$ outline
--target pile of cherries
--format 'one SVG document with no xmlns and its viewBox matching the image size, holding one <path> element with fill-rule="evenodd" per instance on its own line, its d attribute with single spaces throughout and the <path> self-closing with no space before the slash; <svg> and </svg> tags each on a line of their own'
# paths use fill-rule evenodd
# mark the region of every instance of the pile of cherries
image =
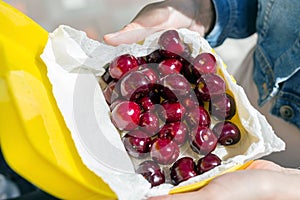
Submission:
<svg viewBox="0 0 300 200">
<path fill-rule="evenodd" d="M 208 171 L 221 164 L 221 159 L 216 155 L 212 153 L 218 145 L 232 145 L 237 143 L 241 136 L 239 128 L 231 121 L 236 112 L 236 106 L 233 97 L 226 92 L 226 84 L 223 78 L 217 74 L 217 61 L 213 54 L 206 52 L 201 52 L 195 57 L 191 56 L 190 47 L 181 40 L 179 33 L 175 30 L 166 30 L 158 39 L 159 48 L 142 57 L 138 57 L 128 54 L 123 54 L 113 59 L 106 67 L 106 73 L 101 77 L 108 85 L 102 90 L 107 102 L 110 106 L 112 122 L 121 133 L 123 143 L 129 155 L 141 161 L 137 167 L 136 172 L 143 175 L 154 187 L 166 182 L 166 176 L 170 177 L 172 184 L 176 185 L 183 181 Z M 200 156 L 195 158 L 184 154 L 181 150 L 184 145 L 189 147 Z M 169 170 L 161 170 L 167 166 Z"/>
</svg>

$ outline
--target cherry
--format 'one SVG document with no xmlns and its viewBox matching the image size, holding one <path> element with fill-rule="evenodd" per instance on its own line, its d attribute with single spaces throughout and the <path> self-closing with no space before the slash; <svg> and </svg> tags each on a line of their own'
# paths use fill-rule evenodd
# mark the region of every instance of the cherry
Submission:
<svg viewBox="0 0 300 200">
<path fill-rule="evenodd" d="M 209 111 L 211 115 L 212 116 L 216 119 L 221 121 L 225 120 L 229 120 L 235 115 L 236 111 L 236 105 L 234 100 L 232 96 L 226 93 L 227 94 L 225 94 L 212 98 L 209 103 Z"/>
<path fill-rule="evenodd" d="M 139 126 L 140 124 L 140 129 L 147 133 L 151 136 L 156 134 L 159 129 L 159 120 L 158 115 L 152 112 L 144 112 L 146 113 L 142 113 L 140 117 L 140 121 Z"/>
<path fill-rule="evenodd" d="M 157 63 L 161 62 L 164 58 L 162 54 L 161 53 L 161 49 L 157 49 L 155 50 L 146 56 L 146 62 L 149 63 Z"/>
<path fill-rule="evenodd" d="M 129 131 L 134 129 L 137 128 L 139 123 L 141 110 L 138 104 L 134 102 L 130 101 L 123 101 L 116 105 L 112 111 L 112 121 L 115 126 L 120 130 L 127 130 Z"/>
<path fill-rule="evenodd" d="M 151 160 L 146 160 L 139 164 L 137 169 L 136 172 L 136 173 L 141 174 L 150 184 L 151 182 L 151 186 L 154 187 L 159 185 L 165 183 L 165 176 L 159 165 L 155 162 Z"/>
<path fill-rule="evenodd" d="M 198 106 L 188 112 L 187 113 L 185 118 L 187 122 L 190 126 L 191 127 L 199 127 L 197 126 L 205 127 L 209 127 L 211 123 L 211 119 L 209 114 L 205 109 L 203 106 Z"/>
<path fill-rule="evenodd" d="M 175 53 L 167 50 L 162 49 L 161 48 L 160 53 L 164 58 L 164 59 L 173 58 L 177 58 L 178 56 L 179 55 Z"/>
<path fill-rule="evenodd" d="M 159 139 L 160 138 L 164 138 L 169 139 L 174 141 L 179 145 L 180 145 L 184 144 L 187 139 L 188 133 L 188 128 L 186 124 L 182 122 L 178 121 L 180 122 L 174 122 L 165 124 L 161 129 L 158 134 Z"/>
<path fill-rule="evenodd" d="M 216 73 L 217 69 L 217 64 L 216 59 L 214 55 L 210 53 L 204 52 L 205 53 L 201 53 L 196 56 L 193 62 L 193 64 L 196 70 L 201 74 Z"/>
<path fill-rule="evenodd" d="M 148 134 L 142 131 L 138 130 L 134 130 L 129 132 L 123 137 L 123 141 L 125 148 L 129 155 L 136 158 L 142 158 L 146 157 L 148 152 L 150 151 L 149 146 L 151 143 L 151 139 L 148 135 Z"/>
<path fill-rule="evenodd" d="M 164 76 L 175 73 L 180 73 L 181 70 L 183 65 L 182 64 L 179 60 L 175 59 L 167 59 L 162 61 L 161 61 L 158 66 L 158 71 L 161 76 Z"/>
<path fill-rule="evenodd" d="M 192 64 L 186 63 L 185 63 L 184 67 L 183 67 L 181 72 L 190 83 L 195 84 L 196 84 L 198 79 L 199 79 L 201 75 L 200 74 L 197 70 Z"/>
<path fill-rule="evenodd" d="M 164 76 L 160 79 L 160 83 L 164 86 L 164 94 L 168 94 L 166 98 L 171 99 L 177 99 L 180 97 L 186 96 L 189 92 L 191 90 L 191 86 L 190 84 L 183 75 L 175 73 Z"/>
<path fill-rule="evenodd" d="M 205 156 L 199 159 L 197 163 L 197 169 L 200 174 L 204 173 L 212 169 L 221 164 L 221 160 L 217 155 L 210 153 Z"/>
<path fill-rule="evenodd" d="M 174 185 L 178 185 L 180 183 L 198 175 L 195 162 L 193 160 L 191 157 L 183 157 L 179 159 L 171 166 L 170 170 L 170 174 L 171 180 Z"/>
<path fill-rule="evenodd" d="M 212 130 L 213 130 L 214 134 L 219 138 L 218 141 L 221 144 L 226 146 L 235 144 L 240 141 L 241 135 L 239 128 L 233 123 L 229 121 L 224 121 L 226 122 L 220 122 L 215 125 Z"/>
<path fill-rule="evenodd" d="M 101 76 L 102 80 L 107 84 L 108 84 L 112 81 L 114 80 L 111 76 L 109 72 L 109 67 L 110 63 L 107 63 L 103 68 L 105 69 L 105 73 Z"/>
<path fill-rule="evenodd" d="M 120 94 L 118 91 L 118 87 L 114 87 L 118 84 L 116 83 L 118 82 L 112 81 L 104 88 L 103 92 L 104 98 L 105 96 L 106 101 L 109 105 L 115 101 L 115 100 L 119 98 L 119 94 Z"/>
<path fill-rule="evenodd" d="M 216 74 L 203 74 L 199 79 L 195 88 L 195 92 L 198 97 L 204 101 L 209 101 L 213 95 L 214 96 L 220 95 L 225 93 L 226 85 L 224 80 L 223 79 L 223 78 Z"/>
<path fill-rule="evenodd" d="M 120 79 L 123 75 L 132 69 L 133 69 L 139 66 L 138 61 L 133 55 L 128 54 L 124 54 L 115 58 L 111 63 L 109 67 L 109 72 L 112 78 L 116 79 Z"/>
<path fill-rule="evenodd" d="M 120 86 L 120 92 L 123 97 L 134 101 L 142 96 L 145 96 L 149 91 L 149 86 L 150 82 L 146 75 L 143 72 L 139 71 L 134 71 L 125 75 L 118 83 Z"/>
<path fill-rule="evenodd" d="M 218 141 L 218 139 L 212 131 L 212 130 L 207 127 L 199 127 L 194 130 L 197 130 L 192 132 L 190 138 L 190 145 L 193 151 L 200 154 L 206 155 L 211 152 L 216 148 Z"/>
<path fill-rule="evenodd" d="M 151 158 L 156 162 L 163 165 L 167 165 L 172 163 L 176 161 L 179 155 L 180 151 L 179 147 L 176 143 L 171 140 L 163 138 L 156 138 L 153 142 L 151 147 L 150 154 Z"/>
<path fill-rule="evenodd" d="M 187 113 L 194 110 L 199 106 L 204 106 L 203 102 L 198 102 L 197 97 L 193 94 L 189 94 L 189 95 L 184 98 L 183 97 L 182 104 L 186 109 L 188 111 Z"/>
<path fill-rule="evenodd" d="M 152 84 L 154 84 L 158 82 L 158 77 L 157 73 L 154 69 L 155 66 L 148 64 L 145 68 L 145 64 L 142 69 L 138 70 L 141 72 L 146 75 L 146 77 L 150 80 L 148 81 Z"/>
<path fill-rule="evenodd" d="M 182 42 L 178 32 L 175 30 L 168 30 L 161 34 L 160 38 L 159 36 L 158 44 L 164 49 L 173 52 L 177 54 L 181 54 L 185 49 L 183 42 Z"/>
<path fill-rule="evenodd" d="M 138 66 L 142 66 L 146 64 L 147 63 L 144 57 L 136 57 L 136 58 L 138 62 Z"/>
<path fill-rule="evenodd" d="M 165 117 L 162 118 L 166 118 L 166 122 L 176 122 L 181 120 L 185 113 L 186 112 L 184 107 L 179 103 L 178 102 L 172 103 L 171 103 L 168 102 L 160 104 L 163 106 L 165 113 Z"/>
</svg>

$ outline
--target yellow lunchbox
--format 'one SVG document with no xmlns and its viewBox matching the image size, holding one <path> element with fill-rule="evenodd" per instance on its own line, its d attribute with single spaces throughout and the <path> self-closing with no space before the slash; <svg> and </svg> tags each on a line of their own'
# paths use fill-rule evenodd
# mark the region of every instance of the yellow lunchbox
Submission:
<svg viewBox="0 0 300 200">
<path fill-rule="evenodd" d="M 67 127 L 53 97 L 51 85 L 47 77 L 47 69 L 40 57 L 48 38 L 48 32 L 22 13 L 2 1 L 0 1 L 0 78 L 0 145 L 5 159 L 11 168 L 27 180 L 45 191 L 58 198 L 65 199 L 117 199 L 117 196 L 103 180 L 92 172 L 84 165 L 79 156 Z M 172 190 L 170 193 L 184 192 L 198 189 L 208 183 L 211 179 L 195 184 Z M 246 167 L 249 163 L 243 165 L 234 167 L 228 171 L 232 171 Z"/>
</svg>

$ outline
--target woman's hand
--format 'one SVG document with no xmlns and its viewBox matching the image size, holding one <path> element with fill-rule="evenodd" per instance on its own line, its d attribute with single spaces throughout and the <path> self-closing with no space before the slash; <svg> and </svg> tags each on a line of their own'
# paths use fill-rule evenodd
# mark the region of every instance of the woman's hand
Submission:
<svg viewBox="0 0 300 200">
<path fill-rule="evenodd" d="M 253 200 L 268 199 L 273 200 L 280 199 L 300 199 L 300 192 L 299 188 L 300 182 L 300 170 L 294 169 L 284 168 L 269 161 L 259 160 L 254 162 L 245 170 L 243 170 L 225 174 L 214 179 L 206 186 L 198 191 L 187 193 L 150 198 L 152 200 L 224 200 Z"/>
<path fill-rule="evenodd" d="M 199 32 L 203 36 L 208 32 L 214 22 L 214 9 L 211 0 L 165 0 L 167 1 L 158 2 L 150 4 L 144 7 L 131 22 L 118 32 L 105 35 L 104 40 L 107 44 L 116 45 L 127 43 L 128 44 L 138 42 L 143 40 L 144 38 L 153 33 L 161 30 L 173 28 L 187 28 L 191 30 Z"/>
</svg>

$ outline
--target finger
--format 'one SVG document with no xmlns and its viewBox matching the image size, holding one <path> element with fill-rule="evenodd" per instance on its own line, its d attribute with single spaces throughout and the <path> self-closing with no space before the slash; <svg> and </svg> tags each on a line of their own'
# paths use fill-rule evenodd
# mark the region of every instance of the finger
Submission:
<svg viewBox="0 0 300 200">
<path fill-rule="evenodd" d="M 162 30 L 162 28 L 156 27 L 144 27 L 134 22 L 132 22 L 119 31 L 114 33 L 108 34 L 103 37 L 105 43 L 115 46 L 122 44 L 130 44 L 139 42 L 143 40 L 148 36 L 155 32 Z"/>
<path fill-rule="evenodd" d="M 282 171 L 283 169 L 284 168 L 278 165 L 273 162 L 265 160 L 256 160 L 252 162 L 247 168 L 248 169 L 260 169 L 276 171 Z"/>
</svg>

